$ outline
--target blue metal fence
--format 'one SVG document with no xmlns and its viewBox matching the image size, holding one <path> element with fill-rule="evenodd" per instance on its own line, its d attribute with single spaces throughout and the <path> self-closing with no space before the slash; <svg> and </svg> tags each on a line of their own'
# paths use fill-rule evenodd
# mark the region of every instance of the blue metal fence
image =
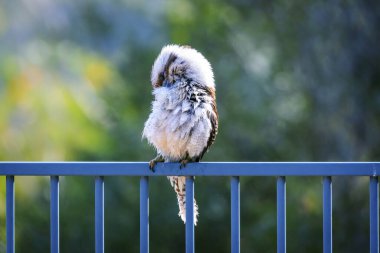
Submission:
<svg viewBox="0 0 380 253">
<path fill-rule="evenodd" d="M 370 236 L 369 240 L 370 246 L 370 253 L 379 253 L 379 187 L 378 176 L 380 172 L 380 162 L 279 162 L 271 163 L 254 162 L 200 163 L 188 164 L 185 169 L 180 170 L 178 164 L 170 163 L 159 163 L 154 173 L 149 170 L 147 163 L 141 162 L 0 162 L 0 175 L 6 176 L 6 253 L 15 253 L 15 176 L 51 176 L 51 253 L 59 253 L 59 176 L 95 176 L 95 245 L 96 253 L 104 253 L 104 176 L 140 176 L 140 253 L 149 253 L 149 176 L 164 176 L 173 175 L 186 176 L 186 206 L 187 210 L 186 217 L 186 253 L 194 253 L 194 216 L 193 212 L 194 176 L 231 176 L 231 252 L 236 253 L 240 252 L 240 191 L 239 176 L 277 176 L 277 252 L 286 253 L 286 176 L 323 176 L 323 253 L 332 253 L 332 176 L 370 176 L 369 190 L 370 194 Z"/>
</svg>

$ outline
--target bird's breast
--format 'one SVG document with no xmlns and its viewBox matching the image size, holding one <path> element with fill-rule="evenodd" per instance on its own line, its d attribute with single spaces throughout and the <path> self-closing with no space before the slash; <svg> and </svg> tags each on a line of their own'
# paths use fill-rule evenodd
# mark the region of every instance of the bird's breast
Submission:
<svg viewBox="0 0 380 253">
<path fill-rule="evenodd" d="M 168 99 L 161 101 L 156 100 L 153 104 L 152 112 L 148 120 L 145 125 L 144 134 L 152 145 L 156 147 L 157 151 L 169 161 L 177 161 L 186 157 L 188 153 L 190 157 L 199 155 L 207 143 L 211 129 L 211 124 L 207 117 L 207 107 L 196 105 L 187 100 L 177 101 Z"/>
</svg>

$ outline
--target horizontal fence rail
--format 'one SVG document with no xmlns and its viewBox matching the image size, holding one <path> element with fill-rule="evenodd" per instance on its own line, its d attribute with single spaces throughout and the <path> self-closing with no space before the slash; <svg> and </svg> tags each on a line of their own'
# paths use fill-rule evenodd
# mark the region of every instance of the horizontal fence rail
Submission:
<svg viewBox="0 0 380 253">
<path fill-rule="evenodd" d="M 378 176 L 380 173 L 380 162 L 213 162 L 191 163 L 187 164 L 185 169 L 180 169 L 179 165 L 175 163 L 158 163 L 155 168 L 155 172 L 150 171 L 146 162 L 0 162 L 0 175 L 40 175 L 51 176 L 55 175 L 60 176 L 88 176 L 92 175 L 113 176 L 168 176 L 172 175 L 185 176 Z"/>
<path fill-rule="evenodd" d="M 51 201 L 50 220 L 51 253 L 59 253 L 59 176 L 94 176 L 95 206 L 95 253 L 104 253 L 104 215 L 105 209 L 104 202 L 105 176 L 140 176 L 140 253 L 149 253 L 149 176 L 186 176 L 186 223 L 185 227 L 186 235 L 186 253 L 195 253 L 193 200 L 195 187 L 194 176 L 231 176 L 231 252 L 240 253 L 240 176 L 277 176 L 277 252 L 286 253 L 286 176 L 320 176 L 323 180 L 322 196 L 323 200 L 323 253 L 333 253 L 332 220 L 332 212 L 333 208 L 332 197 L 332 176 L 367 176 L 371 179 L 369 184 L 370 210 L 369 214 L 370 226 L 370 237 L 368 241 L 370 246 L 370 253 L 379 253 L 379 184 L 378 177 L 380 173 L 380 162 L 219 162 L 191 163 L 187 165 L 185 169 L 180 169 L 179 163 L 158 163 L 153 173 L 146 162 L 0 162 L 0 176 L 6 176 L 6 253 L 15 253 L 15 184 L 17 176 L 50 176 L 50 191 Z"/>
</svg>

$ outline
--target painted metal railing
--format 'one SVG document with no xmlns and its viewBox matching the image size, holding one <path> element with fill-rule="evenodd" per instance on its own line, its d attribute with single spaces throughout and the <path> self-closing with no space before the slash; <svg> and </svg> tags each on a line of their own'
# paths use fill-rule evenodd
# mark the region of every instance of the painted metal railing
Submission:
<svg viewBox="0 0 380 253">
<path fill-rule="evenodd" d="M 179 169 L 179 165 L 173 163 L 157 164 L 155 172 L 149 170 L 147 163 L 141 162 L 0 162 L 0 175 L 6 176 L 6 253 L 15 253 L 15 176 L 51 176 L 51 214 L 50 218 L 51 230 L 51 253 L 59 253 L 59 176 L 95 176 L 95 247 L 96 253 L 104 253 L 104 176 L 140 176 L 140 253 L 149 253 L 149 176 L 166 176 L 173 175 L 186 176 L 186 206 L 187 210 L 186 217 L 186 253 L 194 253 L 194 221 L 193 216 L 194 176 L 231 176 L 231 252 L 236 253 L 240 252 L 240 189 L 239 176 L 277 176 L 277 253 L 286 253 L 286 176 L 319 176 L 323 178 L 323 253 L 332 253 L 332 176 L 370 176 L 369 190 L 370 194 L 370 212 L 369 216 L 370 224 L 370 253 L 379 253 L 379 185 L 378 176 L 380 172 L 380 162 L 251 162 L 197 163 L 189 164 L 183 169 Z"/>
</svg>

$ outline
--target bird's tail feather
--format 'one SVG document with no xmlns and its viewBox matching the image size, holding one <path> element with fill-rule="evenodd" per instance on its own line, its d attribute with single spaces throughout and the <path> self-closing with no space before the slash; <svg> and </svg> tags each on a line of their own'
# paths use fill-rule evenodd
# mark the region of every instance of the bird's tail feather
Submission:
<svg viewBox="0 0 380 253">
<path fill-rule="evenodd" d="M 168 178 L 177 195 L 178 204 L 179 208 L 179 215 L 185 224 L 186 222 L 186 177 L 178 176 L 169 176 Z M 199 214 L 198 211 L 198 207 L 194 198 L 194 225 L 198 224 L 197 223 L 197 218 Z"/>
</svg>

